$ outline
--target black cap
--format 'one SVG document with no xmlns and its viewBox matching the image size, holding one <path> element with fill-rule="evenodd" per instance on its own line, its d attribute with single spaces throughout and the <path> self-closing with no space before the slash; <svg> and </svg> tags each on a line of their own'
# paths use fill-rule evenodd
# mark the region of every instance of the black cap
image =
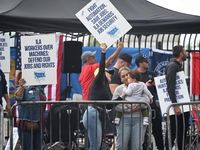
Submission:
<svg viewBox="0 0 200 150">
<path fill-rule="evenodd" d="M 139 63 L 146 62 L 148 62 L 148 57 L 147 59 L 146 55 L 142 54 L 140 54 L 136 57 L 135 62 L 136 64 L 139 68 Z"/>
<path fill-rule="evenodd" d="M 132 56 L 130 54 L 126 53 L 120 53 L 118 58 L 119 58 L 123 60 L 132 65 L 132 62 L 131 64 L 132 60 Z"/>
</svg>

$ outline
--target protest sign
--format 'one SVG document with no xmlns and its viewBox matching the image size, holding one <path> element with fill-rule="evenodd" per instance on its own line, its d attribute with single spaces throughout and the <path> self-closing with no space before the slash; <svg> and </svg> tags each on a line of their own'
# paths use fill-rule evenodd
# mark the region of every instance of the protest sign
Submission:
<svg viewBox="0 0 200 150">
<path fill-rule="evenodd" d="M 56 72 L 57 66 L 56 57 L 56 35 L 52 34 L 50 35 L 29 36 L 22 36 L 21 39 L 21 43 L 22 63 L 22 77 L 26 80 L 26 84 L 24 85 L 37 85 L 52 84 L 56 84 L 56 79 L 57 77 Z"/>
<path fill-rule="evenodd" d="M 13 147 L 15 150 L 15 146 L 16 147 L 19 136 L 18 135 L 18 128 L 17 127 L 13 127 L 13 132 L 12 130 L 13 134 Z M 10 150 L 11 149 L 10 144 L 10 138 L 9 138 L 5 148 L 4 150 Z"/>
<path fill-rule="evenodd" d="M 0 67 L 3 72 L 10 72 L 10 37 L 8 36 L 0 36 Z"/>
<path fill-rule="evenodd" d="M 93 1 L 89 2 L 86 6 L 79 11 L 76 15 L 79 19 L 91 33 L 98 41 L 100 43 L 106 43 L 106 44 L 108 48 L 114 43 L 127 32 L 132 28 L 131 26 L 125 19 L 112 4 L 109 0 L 96 0 L 98 1 Z"/>
<path fill-rule="evenodd" d="M 169 97 L 169 95 L 167 91 L 167 87 L 165 75 L 162 76 L 156 77 L 154 78 L 158 95 L 160 105 L 162 113 L 162 116 L 165 112 L 166 114 L 166 110 L 171 103 L 171 101 Z M 185 72 L 181 71 L 177 73 L 176 78 L 176 87 L 175 91 L 176 95 L 177 103 L 190 102 L 190 98 L 189 96 L 187 87 L 184 73 Z M 189 111 L 189 106 L 185 105 L 184 105 L 182 110 L 182 106 L 180 106 L 181 110 L 185 112 Z M 173 115 L 174 113 L 173 107 L 171 107 L 170 110 L 169 115 Z"/>
</svg>

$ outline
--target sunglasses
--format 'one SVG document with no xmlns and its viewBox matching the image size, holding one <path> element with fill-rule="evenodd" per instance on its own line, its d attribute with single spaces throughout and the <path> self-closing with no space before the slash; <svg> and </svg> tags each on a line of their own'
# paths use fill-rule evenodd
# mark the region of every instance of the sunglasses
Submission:
<svg viewBox="0 0 200 150">
<path fill-rule="evenodd" d="M 124 77 L 128 76 L 128 73 L 126 74 L 121 76 L 121 78 L 126 78 Z"/>
</svg>

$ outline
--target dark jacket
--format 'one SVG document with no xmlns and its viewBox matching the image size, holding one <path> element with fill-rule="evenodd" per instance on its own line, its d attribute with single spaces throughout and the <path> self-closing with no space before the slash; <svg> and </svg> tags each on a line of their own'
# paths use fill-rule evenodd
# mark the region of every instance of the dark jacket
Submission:
<svg viewBox="0 0 200 150">
<path fill-rule="evenodd" d="M 107 54 L 103 53 L 102 52 L 101 56 L 99 72 L 92 82 L 90 87 L 89 96 L 89 100 L 95 101 L 102 100 L 107 101 L 111 100 L 112 97 L 109 89 L 108 83 L 105 84 L 105 78 L 106 80 L 105 73 L 105 55 Z M 108 109 L 112 108 L 112 105 L 108 105 L 106 106 Z M 105 105 L 101 104 L 96 105 L 102 107 Z"/>
<path fill-rule="evenodd" d="M 7 84 L 4 73 L 3 73 L 1 69 L 0 70 L 0 104 L 2 104 L 2 97 L 5 95 L 3 94 L 7 94 Z"/>
<path fill-rule="evenodd" d="M 170 99 L 172 103 L 176 103 L 177 101 L 175 92 L 176 80 L 176 76 L 177 72 L 182 71 L 182 66 L 179 62 L 174 59 L 170 61 L 167 66 L 166 69 L 165 73 L 166 77 L 167 89 L 169 96 Z"/>
</svg>

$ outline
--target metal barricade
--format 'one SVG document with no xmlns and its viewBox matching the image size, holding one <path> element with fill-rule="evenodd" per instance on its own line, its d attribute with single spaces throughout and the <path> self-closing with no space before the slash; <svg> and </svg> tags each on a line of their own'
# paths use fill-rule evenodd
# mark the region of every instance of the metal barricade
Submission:
<svg viewBox="0 0 200 150">
<path fill-rule="evenodd" d="M 166 150 L 169 149 L 169 150 L 173 149 L 192 150 L 198 150 L 200 145 L 199 143 L 200 135 L 200 101 L 192 101 L 194 102 L 182 103 L 173 103 L 167 108 L 166 112 L 167 121 L 166 119 L 167 131 L 168 137 L 166 134 Z M 182 114 L 180 115 L 172 114 L 173 110 L 175 106 L 179 106 L 180 109 L 181 107 Z"/>
<path fill-rule="evenodd" d="M 4 110 L 2 106 L 0 104 L 0 149 L 3 149 L 4 143 Z"/>
<path fill-rule="evenodd" d="M 11 109 L 10 124 L 10 150 L 14 150 L 13 143 L 13 132 L 12 132 L 14 125 L 14 116 L 13 114 L 14 108 L 23 106 L 24 105 L 34 106 L 35 105 L 39 106 L 41 111 L 43 105 L 51 104 L 51 108 L 45 120 L 47 124 L 45 128 L 43 128 L 42 120 L 39 124 L 41 132 L 40 137 L 41 149 L 51 149 L 55 148 L 60 149 L 83 149 L 87 150 L 89 143 L 87 135 L 87 131 L 84 127 L 82 121 L 83 111 L 81 114 L 81 110 L 85 111 L 91 106 L 96 108 L 99 104 L 105 106 L 111 104 L 114 108 L 118 104 L 127 104 L 127 103 L 131 105 L 136 104 L 136 102 L 121 101 L 82 101 L 71 100 L 67 101 L 57 101 L 35 102 L 23 102 L 15 104 Z M 110 147 L 113 142 L 113 134 L 108 133 L 103 135 L 102 146 L 106 146 Z M 146 142 L 146 146 L 149 150 L 151 147 L 151 118 L 149 120 L 148 133 L 145 140 Z M 109 121 L 107 120 L 111 121 L 111 126 L 113 126 L 112 121 L 105 117 L 103 121 L 103 129 L 105 134 L 109 127 L 105 124 Z M 142 104 L 147 105 L 148 112 L 149 118 L 152 116 L 151 111 L 151 107 L 145 102 L 137 102 L 140 107 Z M 144 144 L 139 140 L 143 135 L 144 130 L 141 130 L 138 139 L 140 145 Z M 110 111 L 107 109 L 103 110 L 102 114 L 106 114 Z M 84 110 L 79 108 L 81 105 L 86 106 Z M 33 126 L 30 130 L 31 135 L 34 129 L 33 130 Z M 140 112 L 140 119 L 142 116 Z M 41 119 L 43 118 L 40 116 Z M 33 144 L 33 142 L 30 143 Z"/>
</svg>

